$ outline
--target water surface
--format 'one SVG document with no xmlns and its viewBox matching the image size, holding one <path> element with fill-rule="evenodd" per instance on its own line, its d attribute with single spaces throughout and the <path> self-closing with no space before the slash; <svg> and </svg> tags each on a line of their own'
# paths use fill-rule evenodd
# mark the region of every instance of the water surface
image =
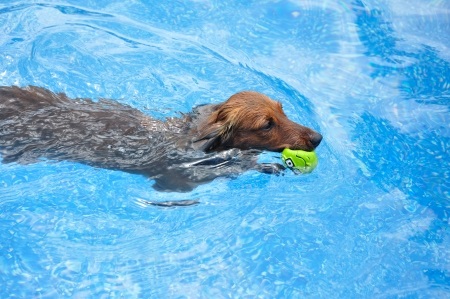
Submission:
<svg viewBox="0 0 450 299">
<path fill-rule="evenodd" d="M 320 164 L 313 173 L 301 177 L 287 171 L 282 177 L 248 172 L 235 179 L 221 178 L 185 194 L 155 192 L 145 177 L 66 162 L 44 161 L 31 165 L 0 164 L 0 298 L 303 298 L 444 298 L 450 296 L 449 170 L 450 120 L 450 1 L 442 1 L 298 1 L 193 1 L 162 3 L 158 1 L 64 1 L 1 1 L 0 11 L 0 85 L 36 85 L 74 97 L 111 98 L 161 119 L 189 111 L 195 105 L 221 102 L 235 92 L 252 88 L 282 102 L 287 115 L 293 120 L 316 129 L 325 136 L 317 152 Z M 197 206 L 170 209 L 147 206 L 144 201 L 173 200 L 200 200 Z M 278 154 L 264 153 L 261 161 L 278 161 Z"/>
</svg>

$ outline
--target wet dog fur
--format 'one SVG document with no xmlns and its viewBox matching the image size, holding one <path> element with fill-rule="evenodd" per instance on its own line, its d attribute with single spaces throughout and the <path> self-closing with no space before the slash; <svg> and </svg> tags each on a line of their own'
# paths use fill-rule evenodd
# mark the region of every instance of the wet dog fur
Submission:
<svg viewBox="0 0 450 299">
<path fill-rule="evenodd" d="M 233 176 L 250 169 L 268 173 L 278 173 L 284 168 L 279 164 L 260 164 L 256 162 L 258 153 L 263 150 L 280 152 L 285 148 L 313 151 L 320 143 L 323 137 L 313 130 L 289 120 L 283 111 L 281 104 L 260 93 L 249 91 L 239 92 L 222 103 L 196 107 L 189 113 L 162 121 L 152 118 L 138 110 L 111 100 L 70 99 L 65 94 L 52 92 L 43 88 L 31 86 L 22 88 L 13 86 L 0 88 L 0 153 L 3 163 L 15 162 L 24 164 L 36 162 L 43 159 L 72 161 L 98 167 L 145 175 L 155 181 L 154 187 L 159 190 L 168 191 L 190 191 L 198 185 L 210 181 L 219 176 Z"/>
</svg>

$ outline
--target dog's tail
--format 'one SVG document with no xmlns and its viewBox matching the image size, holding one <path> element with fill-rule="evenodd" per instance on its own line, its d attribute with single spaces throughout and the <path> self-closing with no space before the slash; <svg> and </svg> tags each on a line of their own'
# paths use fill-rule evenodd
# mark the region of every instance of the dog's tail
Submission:
<svg viewBox="0 0 450 299">
<path fill-rule="evenodd" d="M 40 138 L 46 134 L 45 127 L 45 121 L 46 117 L 50 112 L 49 107 L 54 107 L 69 99 L 61 94 L 54 94 L 47 90 L 40 88 L 31 86 L 23 88 L 13 86 L 9 87 L 2 86 L 0 89 L 0 152 L 3 158 L 2 162 L 6 163 L 20 160 L 21 157 L 25 157 L 26 153 L 30 153 L 33 148 L 43 147 L 48 140 Z M 28 157 L 30 161 L 25 161 L 28 159 L 22 159 L 22 163 L 30 162 L 35 158 Z M 41 131 L 29 129 L 33 126 Z"/>
</svg>

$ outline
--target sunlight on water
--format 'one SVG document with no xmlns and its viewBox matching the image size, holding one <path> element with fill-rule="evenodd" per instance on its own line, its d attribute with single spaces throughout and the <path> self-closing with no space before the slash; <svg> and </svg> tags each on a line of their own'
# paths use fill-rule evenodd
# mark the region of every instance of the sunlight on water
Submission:
<svg viewBox="0 0 450 299">
<path fill-rule="evenodd" d="M 450 295 L 449 160 L 450 36 L 449 1 L 318 1 L 225 2 L 221 1 L 160 2 L 149 1 L 63 1 L 56 4 L 18 1 L 0 2 L 0 85 L 35 85 L 76 97 L 114 99 L 161 120 L 188 112 L 196 105 L 222 102 L 237 91 L 253 89 L 281 101 L 288 118 L 320 131 L 325 139 L 316 151 L 320 162 L 311 174 L 298 176 L 288 171 L 277 177 L 249 171 L 235 178 L 220 178 L 186 193 L 156 192 L 152 181 L 141 176 L 66 162 L 42 161 L 30 165 L 0 164 L 0 298 L 303 298 L 355 298 L 392 297 L 445 298 Z M 178 207 L 153 206 L 148 203 L 175 201 L 199 201 L 198 205 Z M 261 162 L 280 162 L 278 153 L 263 153 Z"/>
</svg>

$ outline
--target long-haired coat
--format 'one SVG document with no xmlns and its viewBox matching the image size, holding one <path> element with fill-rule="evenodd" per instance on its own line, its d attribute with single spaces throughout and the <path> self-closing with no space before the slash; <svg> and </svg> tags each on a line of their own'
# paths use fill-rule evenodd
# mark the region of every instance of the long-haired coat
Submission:
<svg viewBox="0 0 450 299">
<path fill-rule="evenodd" d="M 223 103 L 196 107 L 193 111 L 178 118 L 169 118 L 164 121 L 154 119 L 131 107 L 108 100 L 93 101 L 88 99 L 70 99 L 62 93 L 56 94 L 42 88 L 30 86 L 25 88 L 13 87 L 0 87 L 0 153 L 3 163 L 31 163 L 44 159 L 73 161 L 99 167 L 141 174 L 154 179 L 156 189 L 170 191 L 189 191 L 201 183 L 207 182 L 219 176 L 232 176 L 249 169 L 255 169 L 266 173 L 279 172 L 283 167 L 278 164 L 257 164 L 256 158 L 260 150 L 281 151 L 285 148 L 313 151 L 322 140 L 322 136 L 313 130 L 290 121 L 283 112 L 281 104 L 259 93 L 247 91 L 235 94 Z"/>
</svg>

